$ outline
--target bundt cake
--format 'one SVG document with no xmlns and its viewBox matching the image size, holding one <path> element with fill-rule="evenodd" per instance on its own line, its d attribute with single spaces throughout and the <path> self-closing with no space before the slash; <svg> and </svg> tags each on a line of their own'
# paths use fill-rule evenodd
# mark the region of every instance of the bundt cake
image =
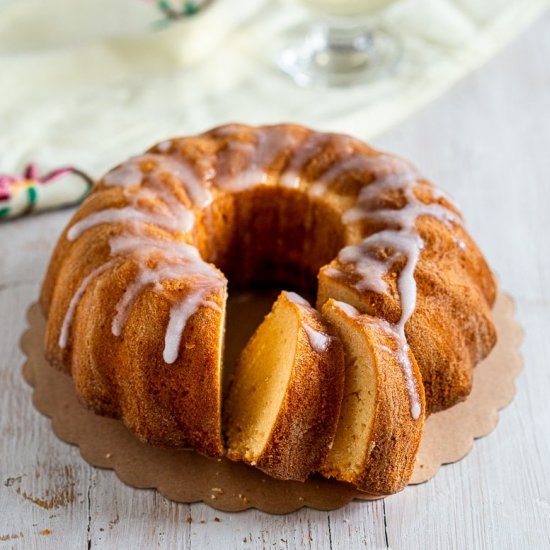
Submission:
<svg viewBox="0 0 550 550">
<path fill-rule="evenodd" d="M 48 359 L 73 376 L 77 394 L 84 404 L 98 413 L 120 417 L 140 439 L 159 445 L 192 449 L 215 458 L 223 454 L 221 368 L 228 277 L 233 288 L 255 282 L 281 284 L 315 292 L 317 276 L 317 310 L 332 298 L 355 307 L 360 312 L 385 321 L 393 332 L 390 349 L 395 348 L 406 386 L 411 420 L 422 422 L 422 387 L 426 414 L 450 407 L 469 395 L 473 367 L 492 350 L 496 337 L 490 311 L 495 298 L 495 281 L 480 251 L 465 230 L 456 205 L 420 176 L 407 161 L 377 151 L 349 136 L 316 132 L 294 125 L 255 127 L 232 124 L 192 137 L 169 140 L 111 170 L 97 184 L 71 220 L 56 246 L 41 292 L 41 304 L 47 316 L 45 348 Z M 423 384 L 419 387 L 411 354 L 420 369 Z"/>
<path fill-rule="evenodd" d="M 338 339 L 332 337 L 320 314 L 298 295 L 291 292 L 282 292 L 272 309 L 247 344 L 238 361 L 225 405 L 225 433 L 227 440 L 227 457 L 233 460 L 241 460 L 258 468 L 275 478 L 303 481 L 314 471 L 318 470 L 324 461 L 335 434 L 344 384 L 344 359 L 342 345 Z"/>
<path fill-rule="evenodd" d="M 329 299 L 322 309 L 323 318 L 343 343 L 346 358 L 344 395 L 334 442 L 320 471 L 323 475 L 353 484 L 357 488 L 372 495 L 390 494 L 400 490 L 406 486 L 413 472 L 416 454 L 422 436 L 424 413 L 424 398 L 421 375 L 412 353 L 402 348 L 398 335 L 386 321 L 363 314 L 348 304 Z M 411 384 L 418 399 L 414 404 L 415 409 L 420 411 L 416 421 L 410 413 L 407 384 Z M 407 363 L 410 376 L 403 377 L 403 363 Z"/>
</svg>

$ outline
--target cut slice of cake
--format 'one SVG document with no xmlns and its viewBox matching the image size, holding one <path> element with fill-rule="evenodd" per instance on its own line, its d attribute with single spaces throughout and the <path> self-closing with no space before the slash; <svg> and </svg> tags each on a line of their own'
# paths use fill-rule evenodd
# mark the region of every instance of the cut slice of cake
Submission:
<svg viewBox="0 0 550 550">
<path fill-rule="evenodd" d="M 342 345 L 330 332 L 320 315 L 308 302 L 295 293 L 283 292 L 244 349 L 238 361 L 225 406 L 225 431 L 227 439 L 227 456 L 232 460 L 243 461 L 262 470 L 272 477 L 289 480 L 305 480 L 311 472 L 318 470 L 324 461 L 334 438 L 344 388 L 344 361 Z"/>
<path fill-rule="evenodd" d="M 330 299 L 322 308 L 323 317 L 343 343 L 345 358 L 345 388 L 337 431 L 333 445 L 320 471 L 325 476 L 351 483 L 359 489 L 373 495 L 381 495 L 395 493 L 406 486 L 412 474 L 423 429 L 425 409 L 423 389 L 420 372 L 412 354 L 400 341 L 398 336 L 387 322 L 362 314 L 350 305 Z M 408 367 L 411 376 L 405 375 Z M 403 353 L 406 354 L 404 366 Z"/>
</svg>

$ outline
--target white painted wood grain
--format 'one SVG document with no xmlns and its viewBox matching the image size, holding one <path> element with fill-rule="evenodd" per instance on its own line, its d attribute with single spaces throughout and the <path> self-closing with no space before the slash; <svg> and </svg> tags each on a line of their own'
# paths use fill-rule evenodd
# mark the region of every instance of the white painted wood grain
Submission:
<svg viewBox="0 0 550 550">
<path fill-rule="evenodd" d="M 0 225 L 0 548 L 235 548 L 432 549 L 550 549 L 550 73 L 550 16 L 545 17 L 509 48 L 424 111 L 376 141 L 377 145 L 414 160 L 425 173 L 452 193 L 463 206 L 468 225 L 501 278 L 503 286 L 518 298 L 519 318 L 527 333 L 523 351 L 527 368 L 519 380 L 517 400 L 502 412 L 498 430 L 476 443 L 473 452 L 460 463 L 444 467 L 432 481 L 379 502 L 352 503 L 333 513 L 305 510 L 284 517 L 272 516 L 253 510 L 237 514 L 224 514 L 201 504 L 177 505 L 150 491 L 137 491 L 123 485 L 111 471 L 89 468 L 75 448 L 56 440 L 47 421 L 29 403 L 31 392 L 20 376 L 21 355 L 17 343 L 24 326 L 24 310 L 35 298 L 51 248 L 71 212 L 58 212 Z"/>
<path fill-rule="evenodd" d="M 523 350 L 526 368 L 518 383 L 518 395 L 512 406 L 502 412 L 499 426 L 493 434 L 475 444 L 474 451 L 460 463 L 447 467 L 432 482 L 386 501 L 389 544 L 395 548 L 425 547 L 427 539 L 436 548 L 550 548 L 550 414 L 548 405 L 550 340 L 544 333 L 550 328 L 550 76 L 550 17 L 546 17 L 516 43 L 429 108 L 391 133 L 378 140 L 379 146 L 395 149 L 416 161 L 435 181 L 442 182 L 463 207 L 467 223 L 505 286 L 517 298 L 518 316 L 527 334 Z"/>
</svg>

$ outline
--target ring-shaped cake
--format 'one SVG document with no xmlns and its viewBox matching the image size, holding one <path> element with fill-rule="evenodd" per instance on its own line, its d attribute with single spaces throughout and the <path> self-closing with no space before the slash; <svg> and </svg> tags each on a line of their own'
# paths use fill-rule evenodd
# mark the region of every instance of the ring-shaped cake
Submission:
<svg viewBox="0 0 550 550">
<path fill-rule="evenodd" d="M 168 140 L 114 168 L 101 179 L 73 217 L 57 243 L 42 289 L 41 304 L 48 318 L 45 348 L 48 361 L 71 373 L 79 399 L 97 413 L 118 417 L 141 439 L 157 445 L 192 449 L 215 458 L 225 453 L 222 426 L 222 358 L 228 278 L 235 287 L 257 282 L 278 284 L 317 293 L 318 312 L 331 300 L 347 310 L 383 321 L 382 331 L 391 332 L 392 352 L 400 367 L 406 407 L 413 422 L 465 399 L 471 388 L 473 367 L 490 352 L 497 339 L 490 312 L 496 295 L 494 278 L 481 252 L 464 228 L 459 211 L 451 200 L 425 180 L 408 161 L 374 150 L 359 140 L 343 135 L 317 132 L 291 124 L 258 127 L 230 124 L 196 136 Z M 313 349 L 325 335 L 318 325 L 307 330 Z"/>
</svg>

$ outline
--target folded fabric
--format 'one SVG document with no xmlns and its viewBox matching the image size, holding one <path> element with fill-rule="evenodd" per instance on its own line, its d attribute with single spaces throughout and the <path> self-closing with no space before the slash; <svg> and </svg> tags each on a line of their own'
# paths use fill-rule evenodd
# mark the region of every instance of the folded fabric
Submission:
<svg viewBox="0 0 550 550">
<path fill-rule="evenodd" d="M 351 133 L 366 140 L 404 119 L 490 57 L 548 7 L 550 0 L 400 0 L 380 15 L 380 23 L 403 40 L 404 54 L 396 70 L 386 78 L 362 86 L 334 89 L 300 88 L 274 67 L 273 56 L 284 30 L 307 21 L 308 13 L 295 4 L 272 0 L 214 0 L 207 8 L 192 16 L 168 22 L 154 4 L 141 0 L 0 0 L 0 62 L 2 66 L 0 104 L 0 170 L 12 172 L 32 159 L 42 165 L 55 166 L 69 161 L 95 178 L 120 161 L 169 136 L 195 133 L 225 122 L 236 121 L 253 124 L 291 121 L 325 130 Z"/>
</svg>

